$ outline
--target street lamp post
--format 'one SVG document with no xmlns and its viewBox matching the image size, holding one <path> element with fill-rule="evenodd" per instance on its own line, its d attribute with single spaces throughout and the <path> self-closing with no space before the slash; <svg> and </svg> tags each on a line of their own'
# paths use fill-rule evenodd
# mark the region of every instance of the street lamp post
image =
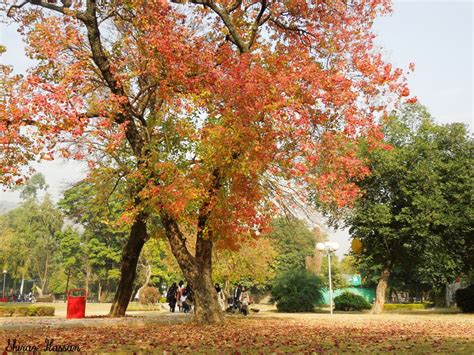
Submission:
<svg viewBox="0 0 474 355">
<path fill-rule="evenodd" d="M 5 296 L 5 288 L 6 278 L 7 270 L 3 270 L 3 276 L 4 274 L 3 282 L 3 286 L 2 297 L 4 300 Z"/>
<path fill-rule="evenodd" d="M 329 284 L 330 306 L 330 313 L 332 316 L 333 312 L 333 295 L 332 284 L 331 263 L 331 253 L 335 251 L 339 248 L 339 244 L 335 242 L 325 242 L 323 243 L 317 243 L 316 247 L 320 252 L 324 251 L 327 253 L 328 259 L 328 268 Z"/>
</svg>

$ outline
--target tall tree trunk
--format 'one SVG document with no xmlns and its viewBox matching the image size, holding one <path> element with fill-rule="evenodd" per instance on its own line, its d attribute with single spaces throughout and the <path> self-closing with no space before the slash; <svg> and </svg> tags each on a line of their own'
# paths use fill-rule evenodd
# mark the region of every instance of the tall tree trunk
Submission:
<svg viewBox="0 0 474 355">
<path fill-rule="evenodd" d="M 45 265 L 44 275 L 43 278 L 42 283 L 42 287 L 43 293 L 46 293 L 47 291 L 47 284 L 48 276 L 49 258 L 49 253 L 46 258 Z"/>
<path fill-rule="evenodd" d="M 373 314 L 378 314 L 382 313 L 384 304 L 385 302 L 386 291 L 388 284 L 388 280 L 390 273 L 390 272 L 387 268 L 382 271 L 376 290 L 376 298 L 372 311 Z"/>
<path fill-rule="evenodd" d="M 227 274 L 225 277 L 224 287 L 223 290 L 225 298 L 226 304 L 229 297 L 230 293 L 230 276 Z"/>
<path fill-rule="evenodd" d="M 195 320 L 200 324 L 213 324 L 223 322 L 223 314 L 217 298 L 217 293 L 214 287 L 212 276 L 212 239 L 199 236 L 196 245 L 196 260 L 197 274 L 193 282 L 195 312 Z"/>
<path fill-rule="evenodd" d="M 86 267 L 86 276 L 85 281 L 86 297 L 86 299 L 89 294 L 89 282 L 91 273 L 91 269 L 90 264 L 89 262 Z"/>
<path fill-rule="evenodd" d="M 161 218 L 172 251 L 186 279 L 192 288 L 194 300 L 194 311 L 196 323 L 205 324 L 211 324 L 218 323 L 223 321 L 223 314 L 219 306 L 217 296 L 212 279 L 212 240 L 203 238 L 202 234 L 199 232 L 196 244 L 196 256 L 191 255 L 186 246 L 186 239 L 180 230 L 175 220 L 163 212 Z"/>
<path fill-rule="evenodd" d="M 152 273 L 152 269 L 151 265 L 147 263 L 145 266 L 145 280 L 141 287 L 138 290 L 138 292 L 140 292 L 146 287 L 150 284 Z"/>
<path fill-rule="evenodd" d="M 67 294 L 69 289 L 70 273 L 70 269 L 68 269 L 67 276 L 66 288 L 65 292 L 67 296 Z"/>
<path fill-rule="evenodd" d="M 20 293 L 22 296 L 24 287 L 25 276 L 23 272 L 22 276 L 20 289 Z"/>
<path fill-rule="evenodd" d="M 133 283 L 135 279 L 138 260 L 142 249 L 147 239 L 146 220 L 146 216 L 142 214 L 138 214 L 132 226 L 129 238 L 122 255 L 121 277 L 109 315 L 113 317 L 117 317 L 124 316 L 130 300 L 133 289 Z"/>
<path fill-rule="evenodd" d="M 102 286 L 100 278 L 98 280 L 98 293 L 97 298 L 98 302 L 101 302 Z"/>
</svg>

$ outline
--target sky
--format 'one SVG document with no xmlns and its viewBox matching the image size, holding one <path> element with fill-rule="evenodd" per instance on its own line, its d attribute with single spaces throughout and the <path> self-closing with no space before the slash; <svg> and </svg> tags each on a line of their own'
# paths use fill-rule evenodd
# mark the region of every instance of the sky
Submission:
<svg viewBox="0 0 474 355">
<path fill-rule="evenodd" d="M 375 27 L 378 36 L 377 43 L 384 47 L 382 52 L 386 60 L 406 70 L 411 62 L 415 63 L 415 72 L 409 75 L 408 80 L 411 92 L 427 107 L 438 123 L 462 122 L 468 125 L 473 132 L 474 94 L 474 71 L 473 67 L 474 53 L 473 23 L 474 11 L 474 1 L 467 0 L 463 1 L 450 0 L 440 1 L 426 0 L 422 1 L 398 0 L 393 3 L 394 14 L 377 20 Z M 85 176 L 86 170 L 80 163 L 46 162 L 35 166 L 45 175 L 53 198 L 58 199 L 64 189 Z M 24 55 L 22 42 L 14 27 L 8 27 L 4 24 L 0 24 L 0 43 L 7 46 L 9 52 L 1 59 L 2 63 L 14 65 L 16 72 L 23 72 L 28 66 L 28 61 Z M 341 246 L 337 253 L 339 257 L 348 251 L 350 246 L 348 232 L 343 230 L 329 232 L 330 240 L 338 242 Z M 0 191 L 0 199 L 15 202 L 20 200 L 17 192 Z"/>
</svg>

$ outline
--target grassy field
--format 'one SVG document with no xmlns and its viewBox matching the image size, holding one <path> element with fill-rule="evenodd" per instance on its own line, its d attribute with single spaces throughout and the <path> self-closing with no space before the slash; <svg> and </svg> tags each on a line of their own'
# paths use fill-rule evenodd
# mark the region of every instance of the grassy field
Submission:
<svg viewBox="0 0 474 355">
<path fill-rule="evenodd" d="M 50 320 L 58 323 L 47 325 L 49 320 L 43 320 L 41 326 L 18 329 L 0 329 L 0 349 L 5 347 L 8 339 L 16 339 L 17 344 L 35 344 L 39 347 L 44 346 L 45 339 L 53 339 L 56 345 L 78 345 L 81 351 L 104 352 L 163 351 L 193 353 L 257 353 L 352 352 L 441 353 L 470 354 L 474 353 L 474 315 L 470 315 L 448 312 L 439 313 L 435 311 L 398 314 L 373 315 L 356 313 L 346 314 L 337 313 L 332 316 L 324 313 L 287 314 L 273 312 L 271 307 L 261 307 L 262 311 L 248 317 L 238 316 L 227 317 L 224 324 L 213 326 L 199 326 L 192 323 L 190 318 L 180 314 L 172 315 L 168 313 L 146 312 L 155 316 L 129 317 L 122 319 L 88 319 L 86 323 L 79 323 L 72 327 L 67 327 L 68 321 L 55 318 Z M 108 311 L 107 304 L 90 306 L 90 311 Z M 30 324 L 38 321 L 31 319 Z"/>
</svg>

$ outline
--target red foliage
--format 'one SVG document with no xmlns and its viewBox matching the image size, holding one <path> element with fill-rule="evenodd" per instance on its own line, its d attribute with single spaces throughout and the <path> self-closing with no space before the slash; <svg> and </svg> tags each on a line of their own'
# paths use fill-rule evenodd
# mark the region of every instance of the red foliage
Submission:
<svg viewBox="0 0 474 355">
<path fill-rule="evenodd" d="M 104 23 L 115 30 L 108 32 L 102 28 L 102 39 L 107 65 L 101 66 L 86 33 L 88 29 L 79 9 L 65 10 L 62 16 L 52 15 L 46 10 L 33 6 L 16 14 L 27 42 L 28 54 L 38 62 L 24 78 L 12 77 L 7 67 L 2 66 L 2 77 L 6 84 L 5 99 L 0 105 L 1 183 L 11 183 L 24 172 L 19 168 L 32 159 L 52 159 L 59 156 L 87 161 L 93 169 L 103 165 L 103 153 L 119 162 L 111 165 L 132 185 L 138 186 L 142 206 L 166 212 L 185 226 L 195 226 L 198 215 L 209 211 L 208 228 L 217 236 L 232 236 L 263 229 L 289 188 L 305 202 L 309 193 L 316 193 L 320 200 L 340 206 L 350 205 L 359 194 L 355 182 L 370 172 L 357 153 L 359 143 L 368 140 L 372 148 L 382 140 L 377 120 L 386 115 L 408 91 L 401 71 L 384 62 L 375 43 L 371 27 L 376 16 L 390 12 L 389 0 L 328 1 L 253 2 L 246 7 L 231 8 L 231 1 L 212 1 L 203 8 L 194 4 L 176 5 L 164 0 L 146 1 L 116 1 L 97 9 L 99 19 L 112 14 Z"/>
</svg>

